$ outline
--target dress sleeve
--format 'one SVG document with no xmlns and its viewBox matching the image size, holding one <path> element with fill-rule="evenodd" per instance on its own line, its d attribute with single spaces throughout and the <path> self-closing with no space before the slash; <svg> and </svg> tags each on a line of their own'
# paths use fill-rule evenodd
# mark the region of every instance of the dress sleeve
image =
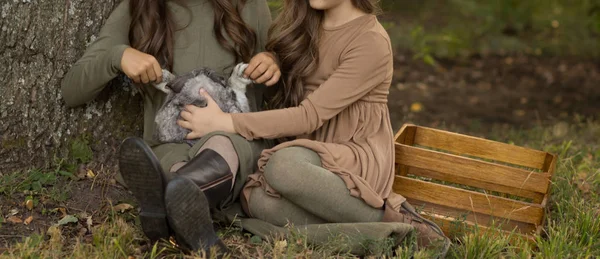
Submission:
<svg viewBox="0 0 600 259">
<path fill-rule="evenodd" d="M 255 13 L 252 14 L 256 16 L 256 36 L 257 38 L 255 50 L 255 54 L 266 51 L 265 49 L 268 39 L 268 32 L 270 27 L 272 23 L 272 18 L 270 10 L 268 4 L 266 0 L 255 0 Z M 267 87 L 263 84 L 254 84 L 247 89 L 247 95 L 249 98 L 249 103 L 251 111 L 259 111 L 263 109 L 264 95 Z"/>
<path fill-rule="evenodd" d="M 334 117 L 346 108 L 366 95 L 385 80 L 392 67 L 392 52 L 386 37 L 376 32 L 366 32 L 350 43 L 342 53 L 339 66 L 329 78 L 303 101 L 298 107 L 251 113 L 231 114 L 236 132 L 248 139 L 265 138 L 269 139 L 309 134 L 317 130 L 327 121 Z"/>
<path fill-rule="evenodd" d="M 257 14 L 258 18 L 257 33 L 257 40 L 256 53 L 265 51 L 265 47 L 268 40 L 268 31 L 272 23 L 272 15 L 269 8 L 268 4 L 266 0 L 257 0 Z"/>
<path fill-rule="evenodd" d="M 126 0 L 120 3 L 111 14 L 100 31 L 97 38 L 86 50 L 83 56 L 71 67 L 62 80 L 61 85 L 61 92 L 67 106 L 72 107 L 81 105 L 94 99 L 97 95 L 106 85 L 109 82 L 116 77 L 121 70 L 120 63 L 124 50 L 129 47 L 128 31 L 131 20 L 128 10 L 128 1 Z"/>
</svg>

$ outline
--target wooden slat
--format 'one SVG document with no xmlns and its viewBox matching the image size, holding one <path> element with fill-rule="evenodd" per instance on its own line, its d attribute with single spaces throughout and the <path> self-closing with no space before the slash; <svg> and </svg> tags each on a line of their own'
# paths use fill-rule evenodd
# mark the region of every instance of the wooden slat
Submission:
<svg viewBox="0 0 600 259">
<path fill-rule="evenodd" d="M 538 169 L 543 169 L 547 152 L 540 151 L 489 140 L 456 133 L 423 127 L 417 127 L 414 144 L 440 149 L 463 155 L 469 155 L 522 166 Z"/>
<path fill-rule="evenodd" d="M 408 198 L 421 200 L 427 202 L 494 216 L 539 225 L 541 222 L 544 211 L 540 205 L 528 203 L 487 195 L 480 193 L 428 182 L 401 176 L 395 176 L 394 191 Z"/>
<path fill-rule="evenodd" d="M 454 219 L 445 217 L 441 215 L 432 215 L 425 213 L 421 213 L 424 217 L 431 220 L 437 224 L 447 236 L 453 239 L 458 237 L 465 233 L 456 233 L 456 227 Z M 523 240 L 535 245 L 536 241 L 533 235 L 519 233 L 510 231 L 494 229 L 490 229 L 484 226 L 477 225 L 479 235 L 483 235 L 487 233 L 487 231 L 495 231 L 494 234 L 499 235 L 506 236 L 511 235 L 510 241 L 514 242 L 518 239 Z M 475 225 L 471 222 L 465 222 L 463 225 L 470 229 L 474 229 Z"/>
<path fill-rule="evenodd" d="M 418 127 L 412 124 L 404 124 L 394 137 L 394 139 L 396 143 L 400 143 L 408 145 L 413 145 L 415 136 Z"/>
<path fill-rule="evenodd" d="M 494 183 L 530 191 L 542 193 L 546 193 L 549 185 L 549 174 L 532 172 L 507 166 L 492 163 L 439 152 L 400 144 L 396 144 L 396 157 L 395 162 L 399 164 L 435 171 L 489 183 Z"/>
<path fill-rule="evenodd" d="M 394 137 L 394 141 L 398 143 L 404 143 L 404 140 L 406 136 L 407 132 L 407 128 L 412 127 L 410 128 L 414 128 L 414 126 L 410 124 L 404 124 L 396 134 Z"/>
<path fill-rule="evenodd" d="M 553 174 L 554 176 L 557 160 L 557 156 L 553 154 L 548 154 L 546 158 L 544 169 L 550 176 L 550 181 Z M 545 223 L 546 219 L 550 217 L 549 212 L 548 212 L 543 215 L 542 221 L 538 228 L 536 232 L 537 234 L 541 234 L 543 230 L 543 227 Z M 544 197 L 542 201 L 541 206 L 544 208 L 546 208 L 550 197 L 551 189 L 549 184 L 549 188 Z"/>
<path fill-rule="evenodd" d="M 395 139 L 397 143 L 402 143 L 408 145 L 413 145 L 416 132 L 416 126 L 415 126 L 411 124 L 405 124 L 398 133 Z M 408 166 L 399 164 L 397 167 L 397 174 L 404 176 L 408 175 Z"/>
<path fill-rule="evenodd" d="M 545 159 L 543 169 L 544 172 L 547 172 L 551 174 L 551 176 L 554 172 L 556 164 L 557 156 L 553 154 L 547 153 Z"/>
<path fill-rule="evenodd" d="M 475 180 L 468 178 L 460 176 L 452 175 L 434 171 L 413 167 L 409 167 L 408 174 L 413 174 L 411 175 L 426 177 L 438 180 L 456 183 L 478 188 L 481 188 L 486 190 L 509 194 L 521 197 L 532 199 L 534 203 L 540 204 L 543 200 L 544 194 L 526 190 L 520 188 L 516 188 L 502 185 L 498 183 L 491 183 Z"/>
<path fill-rule="evenodd" d="M 394 139 L 395 143 L 402 142 L 403 142 L 405 138 L 407 133 L 406 130 L 407 127 L 412 126 L 408 124 L 404 124 L 394 137 Z M 398 175 L 402 175 L 406 176 L 406 174 L 402 174 L 403 168 L 407 166 L 396 164 L 398 163 L 394 163 L 395 171 L 396 174 Z M 403 170 L 406 172 L 406 169 Z"/>
<path fill-rule="evenodd" d="M 458 221 L 464 221 L 470 224 L 476 224 L 479 226 L 483 226 L 488 227 L 494 224 L 496 228 L 508 231 L 516 230 L 520 233 L 527 234 L 531 234 L 535 233 L 536 225 L 517 221 L 499 218 L 494 218 L 488 215 L 465 210 L 462 210 L 451 207 L 430 203 L 411 198 L 406 200 L 421 212 L 431 215 L 436 214 L 456 219 Z"/>
</svg>

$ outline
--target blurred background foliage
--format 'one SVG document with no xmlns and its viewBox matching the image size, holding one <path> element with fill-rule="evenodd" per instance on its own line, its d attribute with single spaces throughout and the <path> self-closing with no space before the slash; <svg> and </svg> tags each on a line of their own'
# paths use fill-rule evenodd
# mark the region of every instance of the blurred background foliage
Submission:
<svg viewBox="0 0 600 259">
<path fill-rule="evenodd" d="M 418 58 L 429 64 L 435 64 L 437 59 L 457 59 L 475 56 L 525 54 L 539 56 L 575 56 L 579 58 L 596 58 L 600 56 L 600 0 L 421 0 L 383 0 L 379 2 L 382 9 L 380 20 L 388 31 L 397 51 L 412 53 L 413 57 Z M 268 0 L 274 16 L 282 4 L 282 0 Z"/>
</svg>

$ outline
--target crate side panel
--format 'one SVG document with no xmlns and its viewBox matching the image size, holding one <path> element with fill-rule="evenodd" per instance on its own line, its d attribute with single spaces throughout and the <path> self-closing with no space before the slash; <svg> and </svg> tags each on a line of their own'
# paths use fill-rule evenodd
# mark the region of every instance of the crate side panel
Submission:
<svg viewBox="0 0 600 259">
<path fill-rule="evenodd" d="M 394 184 L 394 191 L 399 194 L 407 198 L 416 199 L 432 203 L 456 208 L 508 219 L 540 225 L 544 212 L 540 205 L 487 195 L 480 193 L 414 179 L 401 176 L 396 176 Z"/>
<path fill-rule="evenodd" d="M 463 155 L 469 155 L 531 168 L 539 169 L 543 169 L 547 152 L 540 151 L 485 139 L 456 133 L 418 126 L 414 141 L 414 145 L 419 145 L 446 150 L 455 153 Z"/>
<path fill-rule="evenodd" d="M 429 178 L 441 181 L 449 182 L 468 186 L 482 189 L 495 192 L 512 195 L 529 199 L 534 203 L 539 204 L 543 201 L 544 194 L 542 193 L 535 192 L 509 186 L 502 185 L 497 183 L 491 183 L 475 180 L 465 177 L 447 174 L 445 173 L 414 167 L 409 167 L 408 174 L 417 176 Z"/>
<path fill-rule="evenodd" d="M 479 226 L 483 226 L 488 227 L 494 225 L 496 228 L 507 231 L 511 231 L 516 229 L 519 233 L 526 234 L 534 234 L 537 228 L 535 224 L 528 223 L 496 217 L 488 215 L 441 205 L 427 202 L 415 199 L 409 198 L 408 202 L 415 207 L 419 211 L 431 215 L 443 216 L 453 220 L 455 223 L 464 222 L 469 222 L 477 224 Z"/>
<path fill-rule="evenodd" d="M 465 222 L 457 224 L 454 220 L 448 218 L 430 215 L 423 213 L 422 215 L 426 218 L 431 220 L 436 223 L 449 238 L 453 239 L 462 237 L 466 233 L 471 233 L 476 232 L 480 235 L 484 235 L 490 231 L 495 231 L 491 234 L 494 236 L 508 236 L 512 242 L 519 240 L 524 240 L 532 244 L 535 244 L 535 237 L 532 235 L 509 231 L 494 229 L 490 229 L 484 226 L 477 226 L 477 228 L 473 222 Z M 476 227 L 479 231 L 474 231 Z"/>
<path fill-rule="evenodd" d="M 548 154 L 546 160 L 545 170 L 547 171 L 550 176 L 550 180 L 551 179 L 555 172 L 557 160 L 557 155 L 553 154 Z M 547 218 L 550 218 L 550 210 L 546 210 L 546 212 L 543 217 L 541 222 L 536 232 L 538 235 L 541 234 Z M 551 190 L 551 185 L 549 185 L 549 189 L 545 195 L 541 204 L 543 208 L 546 208 L 549 200 L 550 200 Z"/>
<path fill-rule="evenodd" d="M 414 139 L 414 133 L 416 130 L 416 126 L 412 124 L 404 124 L 398 131 L 395 135 L 394 137 L 394 141 L 397 143 L 405 143 L 405 140 L 408 133 L 409 135 L 409 130 L 412 134 Z"/>
<path fill-rule="evenodd" d="M 413 145 L 416 132 L 416 130 L 417 126 L 410 124 L 405 124 L 398 133 L 396 137 L 396 143 L 401 143 L 407 145 Z M 404 165 L 398 164 L 396 160 L 396 174 L 403 175 L 401 176 L 406 176 L 408 172 L 408 167 Z"/>
<path fill-rule="evenodd" d="M 401 165 L 410 166 L 443 173 L 453 176 L 457 176 L 488 183 L 499 184 L 525 190 L 542 193 L 546 193 L 549 183 L 549 175 L 546 173 L 538 173 L 477 160 L 439 152 L 400 144 L 396 144 L 395 162 Z"/>
</svg>

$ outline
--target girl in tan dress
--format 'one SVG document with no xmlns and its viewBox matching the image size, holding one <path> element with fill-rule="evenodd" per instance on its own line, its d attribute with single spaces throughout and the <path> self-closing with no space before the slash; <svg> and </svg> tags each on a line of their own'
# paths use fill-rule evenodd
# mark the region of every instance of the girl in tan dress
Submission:
<svg viewBox="0 0 600 259">
<path fill-rule="evenodd" d="M 419 244 L 429 245 L 433 240 L 442 240 L 446 251 L 449 244 L 448 240 L 437 226 L 419 216 L 403 197 L 392 192 L 394 176 L 394 156 L 393 135 L 387 102 L 393 71 L 393 53 L 388 35 L 374 14 L 376 7 L 370 0 L 287 0 L 270 33 L 267 48 L 277 54 L 283 77 L 272 89 L 274 94 L 269 103 L 269 111 L 239 114 L 224 114 L 211 99 L 207 108 L 186 107 L 178 124 L 192 131 L 187 138 L 196 138 L 217 130 L 239 134 L 249 140 L 291 138 L 263 152 L 258 164 L 259 171 L 250 176 L 242 194 L 244 210 L 250 215 L 276 225 L 339 222 L 392 221 L 410 223 L 417 229 Z"/>
</svg>

